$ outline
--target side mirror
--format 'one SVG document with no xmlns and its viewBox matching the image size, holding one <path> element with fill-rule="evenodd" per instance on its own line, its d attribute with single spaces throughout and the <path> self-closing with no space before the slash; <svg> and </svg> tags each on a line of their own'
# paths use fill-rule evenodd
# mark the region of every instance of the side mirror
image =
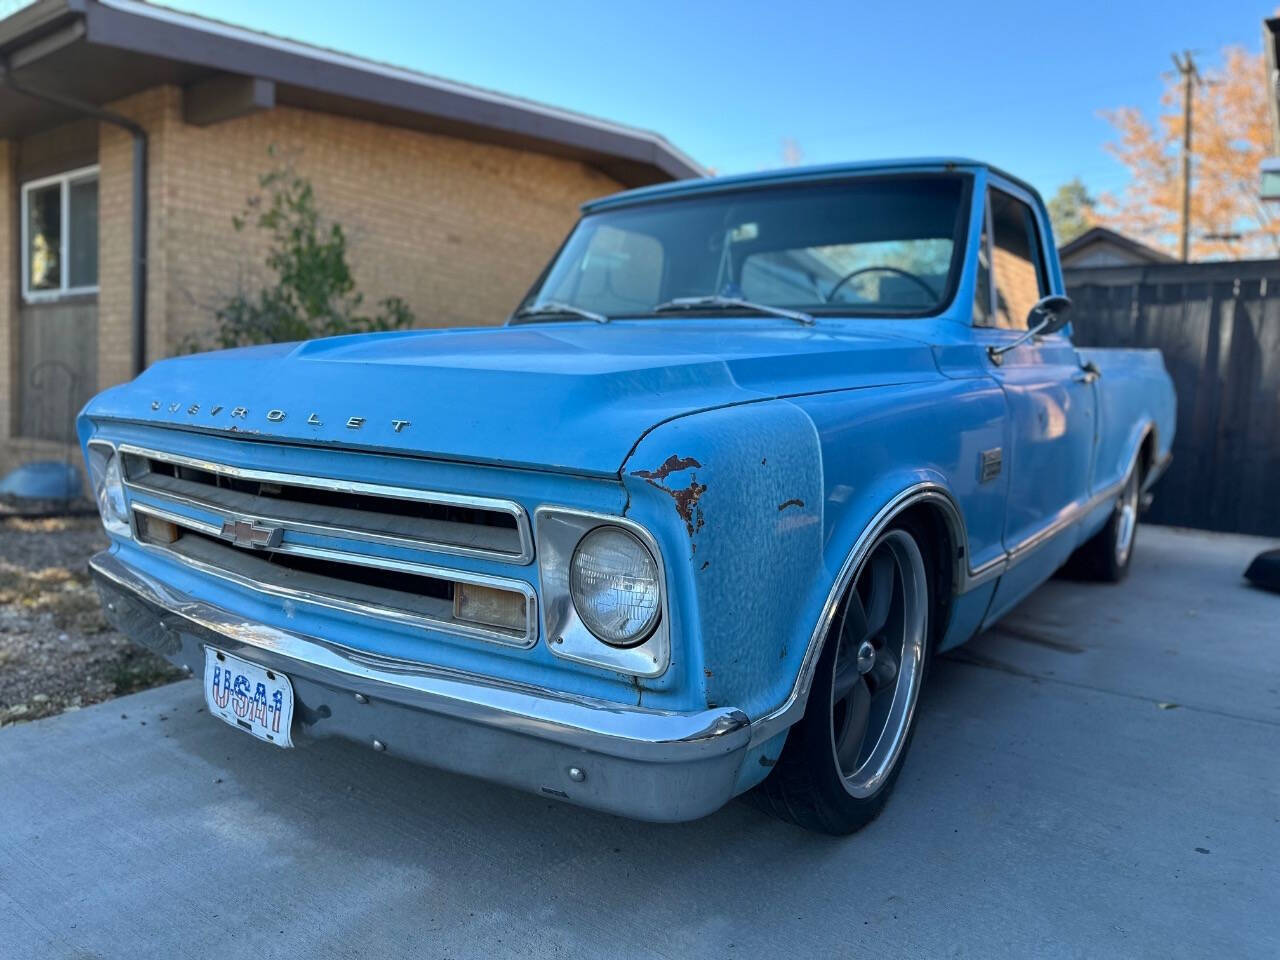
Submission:
<svg viewBox="0 0 1280 960">
<path fill-rule="evenodd" d="M 1047 335 L 1058 332 L 1067 324 L 1066 316 L 1071 307 L 1071 299 L 1064 295 L 1052 294 L 1041 299 L 1034 304 L 1028 314 L 1027 327 L 1034 335 Z"/>
<path fill-rule="evenodd" d="M 1058 294 L 1052 294 L 1042 298 L 1034 304 L 1029 312 L 1027 321 L 1028 329 L 1014 341 L 1002 346 L 988 346 L 987 353 L 993 364 L 1000 365 L 1003 360 L 1003 355 L 1035 337 L 1049 335 L 1059 331 L 1067 324 L 1066 316 L 1072 304 L 1068 297 Z"/>
</svg>

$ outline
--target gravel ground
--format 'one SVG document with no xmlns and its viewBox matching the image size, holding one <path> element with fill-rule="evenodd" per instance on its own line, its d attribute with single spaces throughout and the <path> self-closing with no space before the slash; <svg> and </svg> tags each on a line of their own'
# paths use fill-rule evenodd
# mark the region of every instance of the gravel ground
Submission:
<svg viewBox="0 0 1280 960">
<path fill-rule="evenodd" d="M 97 516 L 62 518 L 28 519 L 11 516 L 0 518 L 0 726 L 47 716 L 178 679 L 182 675 L 166 663 L 112 630 L 101 615 L 97 593 L 90 580 L 86 559 L 107 544 Z"/>
</svg>

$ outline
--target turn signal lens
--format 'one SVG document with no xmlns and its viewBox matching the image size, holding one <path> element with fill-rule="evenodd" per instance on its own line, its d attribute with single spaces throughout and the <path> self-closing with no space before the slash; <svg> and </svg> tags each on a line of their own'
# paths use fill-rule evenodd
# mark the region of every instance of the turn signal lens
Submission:
<svg viewBox="0 0 1280 960">
<path fill-rule="evenodd" d="M 526 624 L 526 599 L 522 594 L 508 590 L 503 590 L 459 581 L 454 588 L 454 616 L 457 620 L 520 631 L 524 631 Z"/>
<path fill-rule="evenodd" d="M 173 523 L 139 511 L 137 515 L 138 537 L 143 542 L 166 545 L 176 542 L 181 534 L 180 528 Z"/>
<path fill-rule="evenodd" d="M 576 610 L 584 625 L 602 642 L 619 647 L 634 646 L 646 640 L 657 625 L 660 613 L 660 584 L 657 564 L 650 552 L 638 538 L 621 527 L 607 525 L 596 528 L 584 536 L 575 548 L 570 567 L 570 594 Z"/>
</svg>

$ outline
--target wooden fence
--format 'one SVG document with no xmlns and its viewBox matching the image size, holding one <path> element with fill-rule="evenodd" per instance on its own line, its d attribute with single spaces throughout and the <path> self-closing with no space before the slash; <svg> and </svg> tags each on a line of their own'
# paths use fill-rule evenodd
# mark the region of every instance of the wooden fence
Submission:
<svg viewBox="0 0 1280 960">
<path fill-rule="evenodd" d="M 1150 522 L 1280 537 L 1280 261 L 1245 261 L 1241 262 L 1065 269 L 1066 286 L 1073 301 L 1072 319 L 1079 346 L 1161 348 L 1177 392 L 1178 412 L 1173 464 L 1157 489 Z"/>
</svg>

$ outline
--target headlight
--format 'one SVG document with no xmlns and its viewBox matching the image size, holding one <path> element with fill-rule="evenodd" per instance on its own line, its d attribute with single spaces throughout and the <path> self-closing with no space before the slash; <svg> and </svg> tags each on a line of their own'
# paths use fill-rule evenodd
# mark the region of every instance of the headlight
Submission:
<svg viewBox="0 0 1280 960">
<path fill-rule="evenodd" d="M 126 537 L 131 535 L 127 505 L 125 499 L 120 459 L 112 445 L 102 442 L 91 442 L 88 447 L 88 469 L 93 490 L 103 524 L 108 533 Z"/>
<path fill-rule="evenodd" d="M 584 625 L 600 640 L 613 646 L 626 647 L 641 643 L 652 633 L 660 614 L 660 588 L 658 566 L 650 552 L 638 538 L 621 527 L 607 525 L 596 528 L 583 537 L 574 551 L 570 571 L 570 594 L 575 608 Z"/>
</svg>

